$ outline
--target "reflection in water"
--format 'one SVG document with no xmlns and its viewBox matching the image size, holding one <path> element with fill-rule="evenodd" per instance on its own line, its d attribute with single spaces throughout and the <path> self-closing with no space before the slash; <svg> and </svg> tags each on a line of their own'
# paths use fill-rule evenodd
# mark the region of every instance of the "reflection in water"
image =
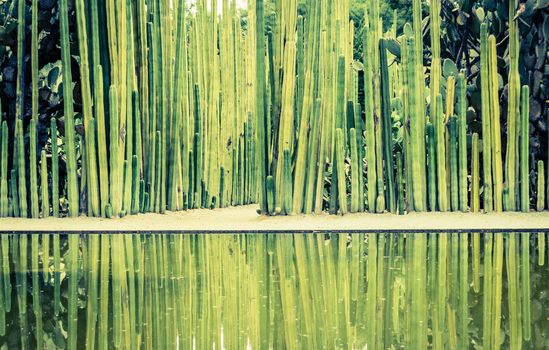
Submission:
<svg viewBox="0 0 549 350">
<path fill-rule="evenodd" d="M 405 349 L 482 348 L 549 348 L 549 272 L 545 258 L 545 234 L 377 234 L 257 235 L 1 235 L 0 314 L 0 343 L 9 348 L 49 348 L 200 349 L 224 348 L 229 349 L 266 349 L 401 348 Z"/>
</svg>

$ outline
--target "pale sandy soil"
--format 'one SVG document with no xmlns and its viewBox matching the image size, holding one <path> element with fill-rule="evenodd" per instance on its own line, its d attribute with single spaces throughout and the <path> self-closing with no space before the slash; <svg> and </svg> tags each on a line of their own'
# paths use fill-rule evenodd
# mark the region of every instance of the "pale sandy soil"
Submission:
<svg viewBox="0 0 549 350">
<path fill-rule="evenodd" d="M 46 219 L 0 219 L 0 232 L 20 231 L 31 232 L 82 231 L 104 232 L 108 231 L 129 232 L 133 231 L 154 232 L 176 231 L 197 232 L 257 232 L 336 231 L 352 231 L 356 230 L 377 232 L 384 231 L 422 231 L 436 230 L 441 231 L 450 230 L 454 231 L 459 230 L 477 231 L 486 230 L 549 230 L 549 212 L 524 214 L 520 213 L 481 214 L 463 213 L 412 213 L 402 216 L 387 214 L 349 214 L 345 216 L 321 215 L 270 217 L 259 216 L 256 212 L 257 205 L 211 210 L 198 210 L 163 214 L 150 214 L 131 216 L 119 219 L 108 219 L 81 217 L 76 219 L 63 218 L 59 219 L 50 218 Z"/>
</svg>

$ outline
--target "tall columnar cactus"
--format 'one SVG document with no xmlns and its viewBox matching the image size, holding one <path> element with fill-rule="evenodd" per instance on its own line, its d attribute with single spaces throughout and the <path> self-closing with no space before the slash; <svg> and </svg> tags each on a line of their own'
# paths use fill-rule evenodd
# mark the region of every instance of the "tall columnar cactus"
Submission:
<svg viewBox="0 0 549 350">
<path fill-rule="evenodd" d="M 493 209 L 493 200 L 492 169 L 492 152 L 491 121 L 489 83 L 489 60 L 488 43 L 487 24 L 483 23 L 481 26 L 481 53 L 480 57 L 481 63 L 481 71 L 480 75 L 481 81 L 481 90 L 482 107 L 481 111 L 482 121 L 482 141 L 483 173 L 483 204 L 485 212 L 491 212 Z"/>
<path fill-rule="evenodd" d="M 0 217 L 7 217 L 9 212 L 8 199 L 8 131 L 7 122 L 3 121 L 1 124 L 0 135 Z M 0 116 L 1 114 L 1 107 L 0 109 Z"/>
<path fill-rule="evenodd" d="M 19 206 L 20 216 L 26 218 L 28 214 L 27 211 L 27 197 L 26 174 L 25 153 L 23 123 L 21 119 L 18 119 L 16 123 L 16 134 L 17 160 L 18 190 Z"/>
<path fill-rule="evenodd" d="M 367 174 L 368 200 L 368 209 L 370 213 L 376 212 L 377 184 L 377 168 L 375 131 L 375 119 L 373 107 L 373 102 L 374 98 L 373 93 L 373 85 L 372 64 L 370 53 L 369 27 L 367 23 L 364 32 L 364 78 L 365 112 L 365 140 L 366 152 Z"/>
<path fill-rule="evenodd" d="M 50 129 L 51 149 L 52 155 L 51 166 L 52 188 L 52 213 L 54 217 L 59 217 L 59 184 L 58 147 L 57 129 L 56 118 L 51 118 Z"/>
<path fill-rule="evenodd" d="M 79 203 L 77 183 L 77 170 L 75 144 L 76 144 L 75 133 L 73 101 L 72 86 L 71 59 L 69 37 L 68 11 L 67 0 L 59 0 L 59 19 L 60 25 L 61 47 L 63 82 L 64 114 L 65 130 L 65 148 L 67 159 L 67 195 L 69 210 L 69 216 L 74 217 L 78 216 L 79 212 Z"/>
<path fill-rule="evenodd" d="M 438 199 L 438 209 L 443 212 L 448 210 L 447 176 L 446 161 L 445 132 L 444 113 L 442 113 L 442 97 L 439 93 L 435 101 L 435 116 L 439 116 L 434 120 L 435 132 L 436 153 L 437 163 L 437 177 Z"/>
<path fill-rule="evenodd" d="M 44 218 L 48 217 L 50 212 L 49 197 L 48 174 L 47 161 L 46 154 L 45 150 L 41 150 L 41 170 L 40 174 L 41 182 L 41 201 L 42 217 Z M 49 260 L 48 263 L 49 265 Z"/>
<path fill-rule="evenodd" d="M 521 140 L 520 155 L 520 167 L 521 171 L 520 175 L 521 183 L 521 208 L 522 212 L 528 212 L 530 207 L 529 180 L 529 87 L 526 85 L 522 87 L 521 94 L 521 108 L 520 112 L 521 124 L 521 135 L 520 142 Z"/>
<path fill-rule="evenodd" d="M 265 90 L 265 49 L 264 4 L 264 0 L 256 0 L 256 31 L 255 35 L 256 41 L 256 83 L 255 108 L 256 127 L 257 129 L 256 135 L 257 139 L 256 146 L 256 162 L 258 165 L 258 174 L 260 183 L 259 200 L 262 213 L 267 213 L 267 200 L 266 179 L 269 167 L 268 160 L 268 153 L 269 147 L 265 135 L 266 125 L 265 120 L 266 116 L 265 110 L 266 110 L 264 102 L 266 97 Z"/>
<path fill-rule="evenodd" d="M 544 163 L 542 160 L 538 160 L 537 167 L 538 172 L 537 183 L 537 203 L 536 207 L 537 211 L 543 211 L 545 208 L 545 174 Z"/>
<path fill-rule="evenodd" d="M 457 117 L 454 115 L 450 117 L 449 124 L 449 135 L 450 169 L 450 189 L 451 187 L 450 196 L 451 210 L 456 212 L 459 208 L 459 197 L 458 174 L 458 165 L 457 142 Z"/>
<path fill-rule="evenodd" d="M 347 202 L 346 179 L 345 173 L 344 150 L 345 150 L 343 132 L 341 128 L 336 128 L 335 160 L 337 172 L 337 184 L 332 183 L 332 186 L 337 186 L 338 190 L 338 199 L 339 209 L 342 215 L 347 213 Z"/>
<path fill-rule="evenodd" d="M 493 167 L 494 189 L 493 193 L 494 199 L 494 210 L 498 212 L 503 211 L 503 183 L 501 142 L 500 125 L 499 94 L 497 66 L 496 38 L 491 34 L 488 39 L 489 73 L 489 95 L 491 119 L 492 154 Z"/>
<path fill-rule="evenodd" d="M 457 126 L 458 132 L 458 162 L 459 174 L 458 178 L 459 184 L 459 210 L 466 212 L 468 208 L 468 185 L 467 152 L 467 139 L 466 134 L 467 130 L 466 119 L 467 110 L 466 87 L 466 83 L 464 73 L 460 73 L 458 76 L 457 84 L 458 96 L 457 95 L 458 116 Z"/>
<path fill-rule="evenodd" d="M 516 119 L 519 114 L 520 94 L 519 55 L 518 22 L 514 20 L 509 22 L 509 65 L 508 94 L 507 99 L 508 103 L 507 120 L 507 138 L 505 180 L 505 186 L 507 195 L 507 199 L 505 204 L 506 210 L 515 211 L 517 201 L 515 188 L 517 180 L 516 172 L 517 146 L 517 124 Z M 517 0 L 509 0 L 509 18 L 514 18 L 517 7 L 516 4 Z"/>
<path fill-rule="evenodd" d="M 29 144 L 30 172 L 30 187 L 31 209 L 30 213 L 32 218 L 38 218 L 39 216 L 38 176 L 37 171 L 37 162 L 36 151 L 37 147 L 36 132 L 36 121 L 33 119 L 31 119 L 29 129 L 29 136 L 30 140 Z"/>
<path fill-rule="evenodd" d="M 359 193 L 359 177 L 362 177 L 358 155 L 356 129 L 352 128 L 349 135 L 350 139 L 351 166 L 351 206 L 350 210 L 353 214 L 359 211 L 359 200 L 360 202 Z"/>
<path fill-rule="evenodd" d="M 410 122 L 412 155 L 413 201 L 415 210 L 420 212 L 425 210 L 425 193 L 424 189 L 425 177 L 425 170 L 424 166 L 425 162 L 424 156 L 425 152 L 425 136 L 424 132 L 425 128 L 425 118 L 423 112 L 422 88 L 420 88 L 417 73 L 417 51 L 421 43 L 416 43 L 414 38 L 409 38 L 408 42 L 410 65 L 409 63 L 408 81 L 410 94 L 409 99 Z"/>
<path fill-rule="evenodd" d="M 473 133 L 472 137 L 471 154 L 471 196 L 470 200 L 472 212 L 480 212 L 480 202 L 479 195 L 480 197 L 479 184 L 480 172 L 479 165 L 479 150 L 478 146 L 479 142 L 479 137 L 478 133 Z"/>
<path fill-rule="evenodd" d="M 18 0 L 17 3 L 17 70 L 16 93 L 16 118 L 23 119 L 24 107 L 24 95 L 25 97 L 24 88 L 25 80 L 23 63 L 24 65 L 25 47 L 25 36 L 26 28 L 25 17 L 26 19 L 25 10 L 25 0 Z"/>
<path fill-rule="evenodd" d="M 382 135 L 383 145 L 384 170 L 387 196 L 387 205 L 390 212 L 395 213 L 396 211 L 396 204 L 394 180 L 393 144 L 391 109 L 391 98 L 390 93 L 388 65 L 386 44 L 385 39 L 381 39 L 379 44 L 380 60 L 381 90 L 381 109 L 382 127 L 383 131 Z"/>
<path fill-rule="evenodd" d="M 428 195 L 429 211 L 436 211 L 437 205 L 437 189 L 436 166 L 436 158 L 435 145 L 436 147 L 435 130 L 433 125 L 430 121 L 427 124 L 428 154 Z"/>
</svg>

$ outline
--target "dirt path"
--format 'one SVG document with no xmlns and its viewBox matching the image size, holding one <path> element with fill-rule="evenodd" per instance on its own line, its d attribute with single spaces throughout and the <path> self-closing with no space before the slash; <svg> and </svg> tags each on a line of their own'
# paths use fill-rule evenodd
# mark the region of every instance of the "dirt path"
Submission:
<svg viewBox="0 0 549 350">
<path fill-rule="evenodd" d="M 549 212 L 524 214 L 520 213 L 481 214 L 463 213 L 413 213 L 402 216 L 387 214 L 351 214 L 344 216 L 332 216 L 327 214 L 303 216 L 263 217 L 256 214 L 257 205 L 211 210 L 197 210 L 184 212 L 130 216 L 120 219 L 108 219 L 81 217 L 76 219 L 17 219 L 9 218 L 0 220 L 0 232 L 18 231 L 23 232 L 90 231 L 98 232 L 113 231 L 125 232 L 140 231 L 146 232 L 185 231 L 206 232 L 211 231 L 224 232 L 261 231 L 265 232 L 298 231 L 344 231 L 349 230 L 378 231 L 387 231 L 470 230 L 549 230 Z"/>
</svg>

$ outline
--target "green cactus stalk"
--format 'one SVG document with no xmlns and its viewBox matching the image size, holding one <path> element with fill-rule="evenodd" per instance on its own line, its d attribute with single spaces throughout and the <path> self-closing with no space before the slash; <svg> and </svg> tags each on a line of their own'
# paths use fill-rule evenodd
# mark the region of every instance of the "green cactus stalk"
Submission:
<svg viewBox="0 0 549 350">
<path fill-rule="evenodd" d="M 11 199 L 11 208 L 10 213 L 12 213 L 7 216 L 19 217 L 20 215 L 19 202 L 19 197 L 17 185 L 17 171 L 15 168 L 11 170 L 10 177 L 10 191 L 9 196 Z M 17 151 L 14 152 L 17 153 Z"/>
<path fill-rule="evenodd" d="M 110 108 L 110 126 L 109 130 L 110 134 L 110 166 L 109 173 L 110 179 L 109 183 L 110 185 L 110 203 L 112 207 L 112 215 L 117 217 L 121 209 L 121 201 L 120 186 L 121 174 L 119 154 L 119 138 L 118 109 L 118 95 L 116 86 L 111 85 L 109 92 Z"/>
<path fill-rule="evenodd" d="M 520 176 L 521 180 L 521 208 L 522 212 L 528 212 L 530 208 L 529 185 L 529 87 L 526 85 L 522 87 L 521 94 L 521 108 L 520 112 L 521 124 L 521 135 L 520 142 L 521 140 L 520 155 L 520 166 L 521 172 Z"/>
<path fill-rule="evenodd" d="M 132 190 L 131 199 L 132 199 L 130 212 L 133 216 L 139 213 L 139 189 L 140 183 L 139 174 L 139 170 L 138 166 L 139 166 L 137 155 L 133 155 L 132 160 L 132 175 L 131 192 Z"/>
<path fill-rule="evenodd" d="M 458 93 L 457 97 L 458 115 L 457 128 L 458 126 L 458 151 L 459 185 L 459 210 L 466 212 L 468 208 L 468 181 L 467 158 L 467 141 L 466 134 L 467 130 L 466 119 L 467 110 L 466 89 L 466 83 L 464 73 L 459 73 L 457 81 L 457 87 Z"/>
<path fill-rule="evenodd" d="M 449 126 L 450 168 L 450 185 L 451 189 L 450 194 L 451 202 L 451 211 L 457 211 L 459 208 L 459 200 L 458 167 L 457 142 L 457 117 L 454 115 L 449 118 Z"/>
<path fill-rule="evenodd" d="M 396 156 L 397 178 L 398 203 L 398 211 L 399 215 L 404 215 L 405 213 L 405 200 L 404 185 L 403 168 L 402 159 L 402 155 L 399 151 Z"/>
<path fill-rule="evenodd" d="M 346 185 L 345 168 L 344 157 L 345 143 L 343 135 L 343 130 L 337 127 L 336 132 L 335 157 L 336 156 L 335 160 L 337 172 L 337 184 L 333 183 L 332 186 L 338 186 L 338 202 L 340 211 L 343 215 L 347 213 L 347 196 Z"/>
<path fill-rule="evenodd" d="M 0 155 L 0 217 L 7 217 L 9 212 L 8 197 L 8 129 L 6 121 L 1 122 Z M 0 107 L 0 116 L 1 114 L 1 105 Z"/>
<path fill-rule="evenodd" d="M 368 209 L 370 213 L 376 212 L 377 190 L 377 170 L 375 128 L 375 121 L 373 105 L 373 88 L 372 61 L 369 56 L 369 29 L 366 24 L 364 38 L 364 84 L 365 106 L 365 133 L 367 173 L 368 201 Z M 381 212 L 384 209 L 380 208 Z"/>
<path fill-rule="evenodd" d="M 69 207 L 69 217 L 77 217 L 79 213 L 79 203 L 77 183 L 77 170 L 75 146 L 75 132 L 72 87 L 71 60 L 69 37 L 68 11 L 67 0 L 59 0 L 59 18 L 60 26 L 61 48 L 63 81 L 64 114 L 65 130 L 65 147 L 67 158 L 67 196 Z"/>
<path fill-rule="evenodd" d="M 512 211 L 516 211 L 516 176 L 517 140 L 517 123 L 516 119 L 519 114 L 520 94 L 519 57 L 519 47 L 518 26 L 517 21 L 514 20 L 509 22 L 509 66 L 508 89 L 507 134 L 505 185 L 507 192 L 506 210 Z M 517 8 L 516 4 L 517 0 L 509 0 L 509 10 L 510 18 L 514 17 Z"/>
<path fill-rule="evenodd" d="M 34 119 L 31 119 L 29 129 L 29 135 L 30 141 L 29 145 L 30 149 L 29 151 L 30 165 L 30 180 L 31 214 L 30 212 L 32 218 L 39 218 L 38 182 L 37 165 L 36 150 L 37 146 L 36 133 L 36 123 Z"/>
<path fill-rule="evenodd" d="M 435 143 L 436 145 L 434 125 L 430 122 L 427 123 L 428 152 L 428 187 L 429 211 L 436 211 L 437 195 L 436 162 Z"/>
<path fill-rule="evenodd" d="M 385 39 L 380 39 L 379 47 L 380 55 L 381 89 L 381 109 L 383 145 L 384 162 L 385 166 L 384 168 L 387 197 L 387 204 L 388 208 L 391 213 L 396 213 L 396 204 L 394 180 L 394 174 L 392 130 L 391 107 L 391 100 L 389 87 L 389 76 L 386 44 Z"/>
<path fill-rule="evenodd" d="M 266 182 L 267 172 L 269 168 L 268 159 L 268 155 L 269 151 L 268 142 L 265 138 L 266 122 L 265 124 L 266 110 L 264 103 L 266 99 L 265 86 L 265 46 L 264 7 L 264 0 L 256 0 L 256 7 L 256 77 L 255 100 L 256 136 L 256 161 L 258 169 L 258 175 L 260 183 L 259 199 L 260 207 L 262 213 L 267 213 L 267 195 Z"/>
<path fill-rule="evenodd" d="M 100 208 L 101 216 L 105 216 L 106 205 L 109 203 L 109 170 L 107 152 L 107 143 L 105 119 L 105 107 L 103 83 L 103 73 L 102 66 L 98 64 L 95 66 L 94 79 L 98 79 L 94 83 L 95 120 L 97 136 L 97 150 L 99 173 L 100 201 Z"/>
<path fill-rule="evenodd" d="M 471 196 L 470 200 L 471 206 L 471 212 L 476 213 L 480 211 L 480 203 L 479 177 L 480 179 L 479 171 L 480 173 L 479 164 L 479 150 L 478 145 L 479 141 L 479 137 L 478 133 L 473 133 L 472 137 L 471 156 L 472 154 L 471 167 L 472 180 L 471 185 Z"/>
<path fill-rule="evenodd" d="M 482 107 L 481 111 L 482 119 L 482 139 L 483 175 L 483 204 L 485 212 L 491 212 L 493 209 L 492 162 L 492 149 L 491 124 L 489 84 L 489 70 L 488 68 L 489 62 L 487 24 L 483 23 L 481 26 L 481 53 L 480 57 L 481 63 L 481 70 L 480 74 L 481 84 L 481 93 Z"/>
<path fill-rule="evenodd" d="M 408 38 L 408 46 L 410 54 L 410 60 L 408 76 L 408 80 L 410 95 L 409 101 L 410 121 L 412 156 L 413 201 L 414 209 L 419 212 L 424 211 L 424 193 L 423 184 L 426 179 L 423 179 L 425 170 L 421 167 L 425 162 L 421 159 L 424 152 L 425 136 L 423 132 L 424 128 L 424 122 L 425 118 L 422 112 L 422 89 L 419 89 L 419 83 L 417 79 L 417 61 L 416 46 L 421 46 L 420 43 L 415 43 L 414 38 Z"/>
<path fill-rule="evenodd" d="M 315 99 L 313 114 L 311 120 L 311 131 L 309 139 L 308 157 L 307 176 L 305 195 L 304 210 L 302 211 L 306 214 L 310 214 L 313 210 L 316 180 L 315 180 L 319 165 L 319 143 L 320 139 L 319 130 L 321 121 L 322 105 L 322 99 Z"/>
<path fill-rule="evenodd" d="M 538 172 L 537 191 L 537 203 L 536 207 L 537 211 L 543 211 L 545 208 L 545 174 L 544 163 L 542 160 L 538 160 L 537 167 Z"/>
<path fill-rule="evenodd" d="M 355 213 L 359 211 L 359 182 L 358 177 L 359 179 L 360 174 L 357 145 L 356 129 L 351 127 L 350 132 L 350 142 L 351 164 L 351 207 L 350 209 L 351 213 Z"/>
<path fill-rule="evenodd" d="M 57 133 L 57 129 L 56 118 L 51 118 L 50 129 L 51 148 L 52 156 L 51 166 L 52 188 L 52 213 L 54 217 L 59 217 L 59 177 L 58 154 Z"/>
<path fill-rule="evenodd" d="M 274 190 L 275 192 L 275 186 L 274 177 L 270 175 L 269 175 L 266 180 L 267 190 L 267 206 L 269 215 L 274 215 L 275 211 L 275 195 Z"/>
<path fill-rule="evenodd" d="M 25 34 L 26 30 L 25 11 L 25 0 L 19 0 L 17 3 L 17 63 L 16 100 L 15 102 L 16 106 L 16 112 L 15 114 L 17 119 L 22 119 L 24 111 L 24 88 L 25 80 L 23 62 L 25 54 L 24 50 L 25 48 Z"/>
<path fill-rule="evenodd" d="M 364 148 L 363 133 L 364 127 L 362 117 L 362 110 L 361 105 L 357 103 L 355 109 L 354 117 L 356 118 L 354 123 L 356 131 L 357 153 L 357 161 L 356 165 L 358 172 L 358 186 L 359 192 L 358 196 L 359 200 L 359 213 L 364 211 L 365 198 L 364 197 L 364 154 L 363 152 Z"/>
<path fill-rule="evenodd" d="M 292 213 L 292 181 L 291 158 L 290 151 L 285 148 L 283 158 L 284 156 L 284 166 L 283 170 L 284 174 L 284 201 L 283 199 L 284 210 L 283 208 L 284 213 L 288 215 Z"/>
<path fill-rule="evenodd" d="M 25 153 L 24 140 L 23 123 L 21 119 L 17 119 L 16 124 L 17 160 L 18 189 L 19 201 L 19 209 L 21 217 L 26 218 L 28 214 L 27 209 L 27 198 L 26 175 Z"/>
<path fill-rule="evenodd" d="M 45 150 L 41 150 L 41 176 L 40 174 L 41 181 L 41 197 L 42 217 L 46 219 L 49 215 L 49 202 L 48 179 L 48 174 L 46 154 Z"/>
<path fill-rule="evenodd" d="M 443 212 L 448 211 L 448 197 L 446 179 L 447 179 L 446 162 L 445 132 L 444 114 L 441 109 L 442 107 L 442 97 L 439 93 L 435 101 L 435 116 L 439 116 L 435 120 L 434 124 L 435 130 L 436 153 L 437 163 L 437 174 L 438 196 L 438 205 L 439 211 Z"/>
<path fill-rule="evenodd" d="M 499 100 L 497 64 L 496 40 L 493 35 L 490 35 L 488 41 L 489 65 L 489 95 L 490 101 L 491 123 L 492 148 L 492 152 L 494 187 L 493 195 L 494 197 L 494 210 L 500 213 L 503 209 L 503 177 L 502 170 L 501 147 Z"/>
</svg>

